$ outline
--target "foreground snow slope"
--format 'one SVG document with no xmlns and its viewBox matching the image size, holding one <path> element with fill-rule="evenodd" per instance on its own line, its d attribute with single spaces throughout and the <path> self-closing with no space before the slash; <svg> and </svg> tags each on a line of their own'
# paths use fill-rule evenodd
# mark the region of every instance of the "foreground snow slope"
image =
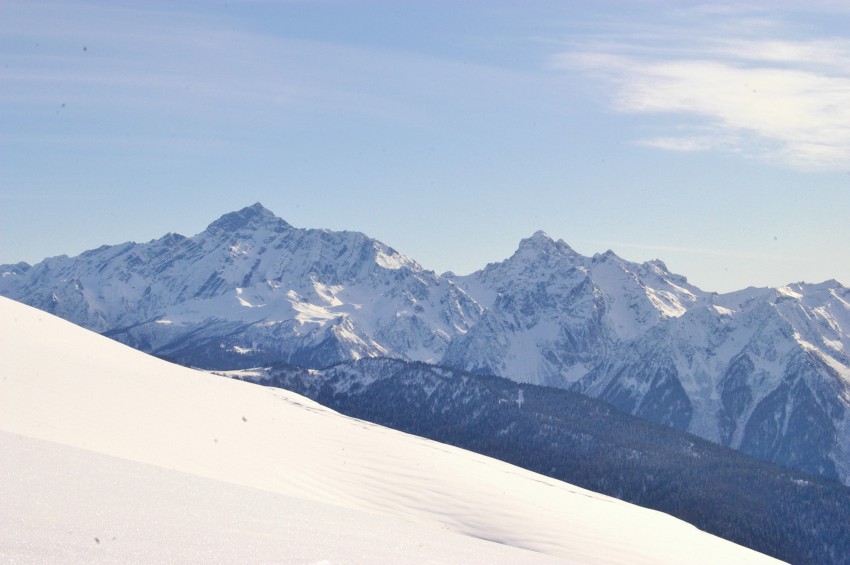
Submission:
<svg viewBox="0 0 850 565">
<path fill-rule="evenodd" d="M 437 527 L 419 525 L 392 517 L 366 513 L 214 480 L 0 431 L 0 502 L 0 563 L 360 563 L 364 564 L 404 562 L 534 564 L 558 563 L 559 559 L 449 532 Z"/>
<path fill-rule="evenodd" d="M 571 563 L 764 563 L 776 561 L 704 533 L 683 522 L 484 457 L 342 416 L 296 394 L 203 374 L 155 359 L 30 307 L 2 298 L 0 302 L 0 446 L 0 558 L 4 561 L 273 561 L 546 563 L 558 557 Z"/>
</svg>

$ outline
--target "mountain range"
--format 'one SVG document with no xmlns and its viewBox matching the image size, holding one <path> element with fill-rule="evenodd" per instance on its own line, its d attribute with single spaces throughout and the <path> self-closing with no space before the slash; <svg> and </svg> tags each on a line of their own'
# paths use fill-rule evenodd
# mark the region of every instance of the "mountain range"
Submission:
<svg viewBox="0 0 850 565">
<path fill-rule="evenodd" d="M 609 252 L 586 257 L 540 231 L 522 241 L 513 256 L 466 276 L 438 275 L 384 244 L 359 233 L 294 228 L 259 204 L 223 216 L 193 238 L 172 233 L 151 242 L 103 246 L 75 257 L 57 256 L 35 264 L 0 265 L 0 294 L 24 302 L 149 353 L 188 365 L 221 371 L 284 363 L 317 370 L 361 358 L 384 357 L 437 364 L 478 374 L 504 377 L 519 382 L 566 388 L 605 401 L 626 412 L 691 433 L 760 458 L 847 483 L 850 472 L 850 290 L 836 281 L 790 284 L 781 288 L 750 288 L 726 294 L 703 292 L 656 260 L 637 265 Z"/>
</svg>

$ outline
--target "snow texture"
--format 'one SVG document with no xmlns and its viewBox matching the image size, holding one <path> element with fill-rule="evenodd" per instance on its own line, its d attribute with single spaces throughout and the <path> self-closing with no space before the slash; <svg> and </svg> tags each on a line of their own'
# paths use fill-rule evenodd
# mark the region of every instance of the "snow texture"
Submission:
<svg viewBox="0 0 850 565">
<path fill-rule="evenodd" d="M 34 309 L 4 298 L 0 300 L 0 340 L 6 349 L 0 363 L 0 555 L 3 562 L 168 562 L 397 563 L 767 563 L 776 561 L 704 533 L 683 522 L 481 456 L 343 416 L 295 394 L 205 374 L 158 360 Z"/>
</svg>

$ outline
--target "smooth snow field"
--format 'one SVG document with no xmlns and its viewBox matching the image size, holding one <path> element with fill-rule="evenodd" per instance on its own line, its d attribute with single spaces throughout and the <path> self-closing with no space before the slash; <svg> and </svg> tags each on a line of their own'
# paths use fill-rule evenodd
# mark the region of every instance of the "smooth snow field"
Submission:
<svg viewBox="0 0 850 565">
<path fill-rule="evenodd" d="M 0 562 L 7 563 L 435 563 L 776 563 L 773 559 L 704 533 L 679 520 L 532 473 L 489 458 L 340 415 L 298 395 L 202 373 L 153 358 L 30 307 L 0 297 Z"/>
</svg>

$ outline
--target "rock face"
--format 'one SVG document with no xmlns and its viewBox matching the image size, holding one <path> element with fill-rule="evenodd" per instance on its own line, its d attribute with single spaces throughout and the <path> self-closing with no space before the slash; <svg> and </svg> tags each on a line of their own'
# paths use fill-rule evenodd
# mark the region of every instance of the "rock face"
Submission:
<svg viewBox="0 0 850 565">
<path fill-rule="evenodd" d="M 452 341 L 444 357 L 443 364 L 480 373 L 490 373 L 521 381 L 564 387 L 607 401 L 626 412 L 686 431 L 758 457 L 847 482 L 850 476 L 850 290 L 833 280 L 814 285 L 799 283 L 776 289 L 749 289 L 722 295 L 703 292 L 672 273 L 659 261 L 637 264 L 625 261 L 610 252 L 589 258 L 579 255 L 565 244 L 538 233 L 523 242 L 513 257 L 455 281 L 480 302 L 485 311 L 478 323 Z"/>
<path fill-rule="evenodd" d="M 130 243 L 93 250 L 74 258 L 60 257 L 48 259 L 33 267 L 21 265 L 2 267 L 1 293 L 107 335 L 142 350 L 186 364 L 220 369 L 282 361 L 313 367 L 364 357 L 386 356 L 437 362 L 454 334 L 465 331 L 480 315 L 480 307 L 452 282 L 439 277 L 385 245 L 360 233 L 296 229 L 257 203 L 237 212 L 226 214 L 193 238 L 172 234 L 145 244 Z"/>
<path fill-rule="evenodd" d="M 454 340 L 444 357 L 445 364 L 478 372 L 487 372 L 523 381 L 554 386 L 569 386 L 609 356 L 617 345 L 641 336 L 665 319 L 676 318 L 704 297 L 704 293 L 688 284 L 684 278 L 671 274 L 660 261 L 639 265 L 627 262 L 610 252 L 589 258 L 578 254 L 562 241 L 555 242 L 541 231 L 521 242 L 518 251 L 506 261 L 489 265 L 481 271 L 455 279 L 486 309 L 480 321 L 468 332 Z"/>
<path fill-rule="evenodd" d="M 621 347 L 621 352 L 599 365 L 572 386 L 576 390 L 604 399 L 623 409 L 646 418 L 686 430 L 762 458 L 787 464 L 813 473 L 846 480 L 847 468 L 838 469 L 836 463 L 847 460 L 846 433 L 848 398 L 847 360 L 840 348 L 815 347 L 809 339 L 823 334 L 794 322 L 795 315 L 806 310 L 812 318 L 830 319 L 830 309 L 846 310 L 850 293 L 839 285 L 798 285 L 777 291 L 759 291 L 733 297 L 716 297 Z M 800 295 L 791 302 L 783 298 L 788 291 Z"/>
<path fill-rule="evenodd" d="M 294 228 L 258 204 L 222 217 L 193 238 L 172 234 L 148 243 L 105 246 L 74 257 L 52 257 L 32 267 L 24 263 L 0 266 L 0 293 L 50 312 L 145 351 L 186 364 L 215 369 L 235 369 L 282 362 L 316 369 L 359 358 L 384 357 L 441 364 L 480 374 L 492 374 L 519 381 L 571 389 L 608 402 L 629 413 L 692 433 L 755 456 L 848 483 L 850 472 L 850 290 L 835 281 L 762 289 L 752 288 L 721 295 L 700 291 L 658 260 L 636 265 L 608 252 L 586 258 L 540 231 L 522 242 L 514 256 L 467 276 L 437 275 L 380 242 L 359 233 Z"/>
</svg>

